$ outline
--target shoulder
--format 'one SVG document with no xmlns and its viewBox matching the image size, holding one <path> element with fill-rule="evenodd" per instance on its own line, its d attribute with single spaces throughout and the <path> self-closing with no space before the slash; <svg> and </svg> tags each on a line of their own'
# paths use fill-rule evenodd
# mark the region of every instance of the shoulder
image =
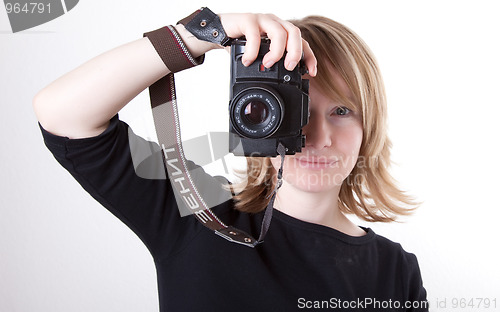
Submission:
<svg viewBox="0 0 500 312">
<path fill-rule="evenodd" d="M 386 272 L 391 271 L 395 272 L 395 277 L 400 280 L 405 298 L 411 301 L 420 301 L 422 304 L 426 302 L 426 290 L 424 288 L 420 269 L 416 255 L 405 250 L 400 243 L 395 242 L 383 236 L 376 234 L 375 237 L 376 244 L 380 259 L 383 267 Z"/>
<path fill-rule="evenodd" d="M 406 251 L 401 244 L 379 234 L 375 234 L 374 239 L 377 249 L 379 256 L 385 258 L 385 260 L 393 259 L 390 261 L 401 266 L 402 269 L 410 269 L 418 266 L 417 257 L 412 253 Z"/>
<path fill-rule="evenodd" d="M 374 240 L 377 246 L 381 252 L 384 252 L 396 254 L 402 254 L 407 253 L 404 249 L 401 244 L 379 234 L 375 234 L 374 236 Z"/>
<path fill-rule="evenodd" d="M 45 143 L 51 152 L 56 154 L 76 152 L 83 150 L 90 149 L 90 150 L 98 148 L 102 146 L 106 146 L 108 142 L 115 141 L 120 137 L 127 136 L 128 125 L 118 119 L 117 115 L 111 119 L 107 128 L 101 134 L 91 137 L 73 139 L 63 136 L 59 136 L 52 133 L 43 128 L 39 122 L 39 126 Z"/>
</svg>

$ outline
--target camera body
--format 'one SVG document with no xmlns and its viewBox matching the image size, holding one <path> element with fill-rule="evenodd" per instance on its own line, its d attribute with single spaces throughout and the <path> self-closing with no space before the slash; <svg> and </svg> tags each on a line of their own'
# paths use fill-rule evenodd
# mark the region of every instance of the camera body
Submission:
<svg viewBox="0 0 500 312">
<path fill-rule="evenodd" d="M 271 157 L 277 156 L 277 147 L 280 142 L 284 145 L 287 154 L 294 154 L 301 151 L 305 144 L 305 137 L 302 133 L 302 127 L 307 124 L 309 116 L 309 80 L 301 78 L 308 71 L 302 61 L 290 72 L 284 66 L 284 56 L 270 68 L 265 68 L 262 62 L 263 57 L 269 50 L 270 40 L 262 39 L 257 59 L 250 66 L 246 67 L 240 62 L 245 49 L 246 40 L 242 39 L 235 39 L 231 45 L 231 69 L 229 115 L 230 119 L 229 128 L 230 137 L 229 142 L 229 151 L 238 156 Z"/>
</svg>

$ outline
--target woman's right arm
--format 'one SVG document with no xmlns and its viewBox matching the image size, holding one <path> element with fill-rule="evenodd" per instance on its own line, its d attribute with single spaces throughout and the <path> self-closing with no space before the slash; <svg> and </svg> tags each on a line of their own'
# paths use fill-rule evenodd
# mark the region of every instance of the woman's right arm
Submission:
<svg viewBox="0 0 500 312">
<path fill-rule="evenodd" d="M 92 59 L 59 78 L 40 91 L 33 100 L 33 104 L 37 118 L 43 127 L 48 131 L 54 134 L 71 138 L 81 138 L 94 136 L 99 134 L 105 130 L 111 118 L 130 101 L 141 92 L 156 81 L 170 72 L 157 53 L 148 38 L 143 38 L 115 48 Z M 187 31 L 180 25 L 178 29 L 190 52 L 196 57 L 213 48 L 213 44 L 201 41 L 189 35 Z"/>
<path fill-rule="evenodd" d="M 37 118 L 44 129 L 56 135 L 72 138 L 82 138 L 95 136 L 101 133 L 107 128 L 110 119 L 138 94 L 156 81 L 170 72 L 157 53 L 148 38 L 142 38 L 104 53 L 94 58 L 56 80 L 40 91 L 33 100 L 33 104 Z M 316 69 L 316 61 L 312 52 L 305 41 L 303 41 L 297 28 L 290 23 L 268 14 L 221 14 L 221 21 L 228 36 L 234 38 L 246 36 L 247 42 L 243 61 L 247 65 L 255 60 L 260 44 L 260 36 L 266 34 L 271 40 L 271 50 L 265 57 L 263 63 L 269 67 L 281 58 L 285 50 L 287 51 L 286 66 L 292 69 L 298 62 L 303 54 L 310 73 L 314 76 Z M 185 29 L 183 25 L 177 24 L 176 28 L 189 51 L 195 58 L 212 49 L 223 47 L 211 43 L 198 40 Z"/>
</svg>

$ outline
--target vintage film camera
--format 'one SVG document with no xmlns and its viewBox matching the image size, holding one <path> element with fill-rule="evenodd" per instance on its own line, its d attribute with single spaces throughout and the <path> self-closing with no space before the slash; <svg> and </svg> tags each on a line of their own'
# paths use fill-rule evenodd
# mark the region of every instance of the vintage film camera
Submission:
<svg viewBox="0 0 500 312">
<path fill-rule="evenodd" d="M 272 157 L 277 156 L 277 147 L 280 142 L 286 147 L 286 154 L 294 154 L 301 151 L 305 144 L 305 137 L 302 133 L 302 128 L 307 124 L 309 116 L 308 106 L 309 102 L 308 90 L 310 81 L 301 77 L 308 72 L 302 60 L 293 71 L 288 71 L 284 66 L 284 57 L 270 68 L 265 68 L 262 62 L 263 56 L 269 51 L 270 39 L 262 39 L 258 57 L 249 67 L 245 67 L 241 61 L 246 42 L 243 38 L 232 41 L 231 48 L 231 70 L 229 111 L 230 123 L 230 131 L 229 150 L 236 156 L 249 156 Z"/>
</svg>

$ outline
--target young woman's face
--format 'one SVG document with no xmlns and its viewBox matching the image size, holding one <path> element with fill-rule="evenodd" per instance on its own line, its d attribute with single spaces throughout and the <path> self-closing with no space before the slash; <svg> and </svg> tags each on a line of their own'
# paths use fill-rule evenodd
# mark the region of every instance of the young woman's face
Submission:
<svg viewBox="0 0 500 312">
<path fill-rule="evenodd" d="M 286 182 L 302 190 L 312 192 L 321 192 L 339 188 L 356 164 L 363 136 L 362 123 L 360 113 L 356 113 L 346 108 L 339 102 L 335 101 L 321 93 L 313 77 L 311 78 L 309 91 L 310 101 L 309 107 L 310 111 L 309 123 L 302 129 L 306 137 L 306 144 L 301 153 L 286 156 L 283 171 L 283 177 Z M 350 95 L 347 85 L 336 73 L 334 82 Z M 280 167 L 281 157 L 272 158 L 273 165 L 276 170 Z"/>
</svg>

